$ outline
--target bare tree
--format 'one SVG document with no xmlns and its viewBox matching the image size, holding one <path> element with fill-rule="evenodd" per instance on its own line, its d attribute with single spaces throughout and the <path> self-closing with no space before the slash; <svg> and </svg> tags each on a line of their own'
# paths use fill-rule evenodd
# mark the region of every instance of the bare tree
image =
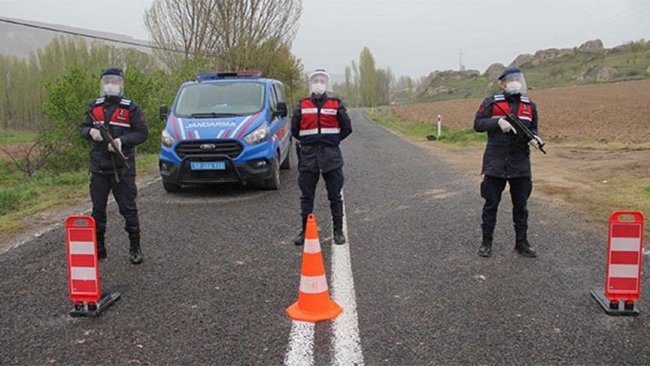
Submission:
<svg viewBox="0 0 650 366">
<path fill-rule="evenodd" d="M 47 159 L 51 153 L 51 151 L 42 148 L 42 144 L 39 142 L 35 142 L 28 145 L 24 144 L 11 149 L 0 147 L 0 151 L 10 158 L 15 168 L 24 173 L 31 178 L 34 173 L 44 167 L 47 162 Z"/>
<path fill-rule="evenodd" d="M 145 25 L 151 36 L 153 44 L 159 47 L 177 51 L 173 52 L 157 51 L 163 62 L 169 66 L 174 66 L 180 57 L 187 59 L 194 55 L 205 55 L 214 51 L 219 38 L 218 30 L 212 26 L 211 19 L 219 0 L 156 0 L 145 13 L 144 17 Z"/>
<path fill-rule="evenodd" d="M 251 68 L 269 61 L 275 52 L 282 52 L 294 39 L 299 18 L 302 12 L 302 0 L 155 0 L 152 6 L 145 14 L 145 24 L 151 35 L 153 43 L 157 46 L 177 50 L 187 59 L 193 56 L 213 58 L 215 66 L 226 69 Z M 163 60 L 170 65 L 179 58 L 167 53 Z M 260 49 L 263 45 L 265 52 L 260 59 Z"/>
</svg>

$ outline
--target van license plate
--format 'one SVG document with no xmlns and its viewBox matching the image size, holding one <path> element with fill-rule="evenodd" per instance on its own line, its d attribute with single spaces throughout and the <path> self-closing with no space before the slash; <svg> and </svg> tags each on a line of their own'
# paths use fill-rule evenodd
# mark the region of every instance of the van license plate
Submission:
<svg viewBox="0 0 650 366">
<path fill-rule="evenodd" d="M 217 161 L 215 162 L 190 162 L 191 164 L 190 166 L 191 170 L 224 170 L 226 169 L 226 165 L 224 161 Z"/>
</svg>

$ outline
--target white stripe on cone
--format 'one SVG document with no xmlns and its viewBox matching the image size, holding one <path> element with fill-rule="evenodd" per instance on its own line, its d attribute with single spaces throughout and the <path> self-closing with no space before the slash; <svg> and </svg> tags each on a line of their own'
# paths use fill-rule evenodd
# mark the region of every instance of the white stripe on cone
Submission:
<svg viewBox="0 0 650 366">
<path fill-rule="evenodd" d="M 320 242 L 319 244 L 319 239 L 305 239 L 304 244 L 304 253 L 313 254 L 320 253 L 321 251 Z"/>
<path fill-rule="evenodd" d="M 325 274 L 319 276 L 307 276 L 301 275 L 300 288 L 300 292 L 308 294 L 317 294 L 322 293 L 328 290 L 327 280 Z"/>
</svg>

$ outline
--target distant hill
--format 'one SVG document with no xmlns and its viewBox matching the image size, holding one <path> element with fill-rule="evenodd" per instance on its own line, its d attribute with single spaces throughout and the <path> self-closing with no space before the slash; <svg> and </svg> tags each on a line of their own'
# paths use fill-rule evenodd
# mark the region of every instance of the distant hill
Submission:
<svg viewBox="0 0 650 366">
<path fill-rule="evenodd" d="M 29 56 L 30 52 L 34 52 L 50 43 L 55 37 L 65 35 L 56 32 L 0 22 L 0 54 L 7 56 L 15 56 L 19 58 L 25 58 Z M 7 18 L 0 18 L 34 25 L 60 29 L 67 31 L 88 34 L 95 36 L 108 38 L 131 42 L 147 44 L 149 42 L 124 35 L 90 30 L 54 24 L 43 23 L 31 21 Z M 150 53 L 150 48 L 131 46 L 113 42 L 97 41 L 102 42 L 118 47 L 126 47 L 135 48 L 140 51 Z"/>
<path fill-rule="evenodd" d="M 536 89 L 628 80 L 646 79 L 650 78 L 650 41 L 632 42 L 609 49 L 604 48 L 601 40 L 591 40 L 576 48 L 540 50 L 533 54 L 524 54 L 517 57 L 507 66 L 517 66 L 524 71 L 529 89 Z M 456 71 L 452 70 L 432 72 L 425 78 L 416 92 L 415 100 L 419 102 L 484 96 L 496 90 L 495 79 L 506 66 L 496 63 L 487 68 L 483 73 L 477 70 Z"/>
</svg>

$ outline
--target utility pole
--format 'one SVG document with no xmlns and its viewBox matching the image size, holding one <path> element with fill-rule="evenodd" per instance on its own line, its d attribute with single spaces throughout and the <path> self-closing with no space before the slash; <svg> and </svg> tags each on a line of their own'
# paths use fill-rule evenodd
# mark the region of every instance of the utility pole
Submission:
<svg viewBox="0 0 650 366">
<path fill-rule="evenodd" d="M 459 53 L 459 70 L 461 71 L 465 71 L 465 67 L 462 60 L 463 53 L 462 49 L 460 49 L 458 55 Z"/>
</svg>

